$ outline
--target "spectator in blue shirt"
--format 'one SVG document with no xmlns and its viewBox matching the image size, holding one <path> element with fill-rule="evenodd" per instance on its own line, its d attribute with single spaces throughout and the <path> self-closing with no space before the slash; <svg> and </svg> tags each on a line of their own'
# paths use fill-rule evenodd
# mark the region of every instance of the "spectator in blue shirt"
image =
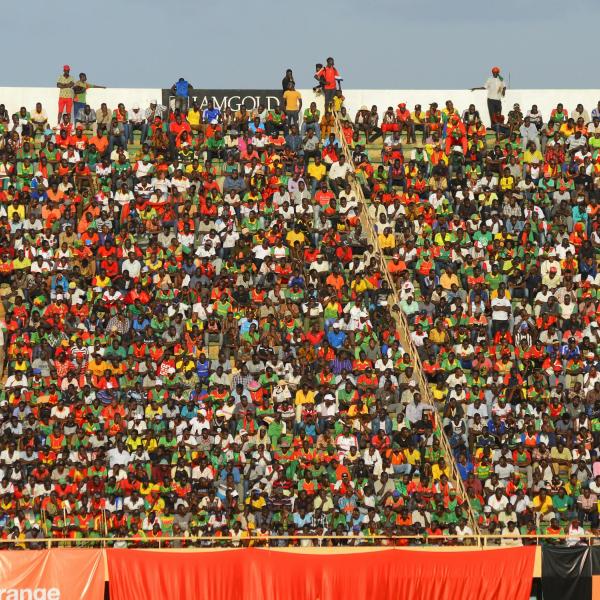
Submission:
<svg viewBox="0 0 600 600">
<path fill-rule="evenodd" d="M 213 101 L 209 100 L 206 108 L 203 112 L 203 119 L 204 123 L 211 124 L 217 124 L 219 121 L 219 117 L 221 113 L 220 109 L 215 107 Z"/>
<path fill-rule="evenodd" d="M 334 323 L 332 327 L 328 332 L 327 337 L 329 344 L 335 349 L 340 348 L 344 343 L 346 339 L 347 335 L 344 331 L 340 331 L 338 323 Z"/>
<path fill-rule="evenodd" d="M 564 359 L 568 360 L 575 359 L 579 357 L 581 353 L 579 348 L 574 337 L 568 339 L 568 343 L 563 345 L 561 348 L 561 355 Z"/>
<path fill-rule="evenodd" d="M 357 504 L 357 497 L 349 487 L 345 494 L 339 499 L 338 504 L 339 509 L 343 512 L 348 514 L 356 508 Z"/>
<path fill-rule="evenodd" d="M 189 97 L 193 89 L 192 85 L 188 81 L 183 78 L 179 78 L 179 79 L 171 88 L 171 92 L 175 97 L 175 108 L 182 110 L 187 110 L 189 103 Z"/>
<path fill-rule="evenodd" d="M 258 132 L 256 131 L 260 130 L 264 132 L 265 128 L 265 127 L 264 123 L 262 123 L 259 117 L 255 117 L 248 127 L 249 133 L 253 136 Z"/>
<path fill-rule="evenodd" d="M 59 274 L 52 277 L 51 284 L 51 297 L 55 299 L 57 294 L 66 294 L 69 288 L 69 283 L 66 277 L 59 273 Z"/>
<path fill-rule="evenodd" d="M 198 376 L 201 381 L 208 380 L 210 367 L 210 362 L 207 358 L 203 352 L 198 359 L 196 366 L 196 371 Z"/>
<path fill-rule="evenodd" d="M 303 508 L 301 508 L 296 512 L 294 513 L 293 517 L 293 521 L 296 527 L 300 529 L 306 526 L 306 525 L 310 526 L 312 522 L 312 513 L 308 512 Z"/>
</svg>

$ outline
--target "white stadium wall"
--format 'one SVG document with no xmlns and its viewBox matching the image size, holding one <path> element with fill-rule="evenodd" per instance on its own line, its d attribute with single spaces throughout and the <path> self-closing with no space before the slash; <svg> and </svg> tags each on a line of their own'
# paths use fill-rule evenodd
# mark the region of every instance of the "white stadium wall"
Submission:
<svg viewBox="0 0 600 600">
<path fill-rule="evenodd" d="M 485 122 L 488 117 L 485 91 L 453 90 L 344 90 L 345 103 L 351 116 L 363 105 L 370 107 L 374 104 L 378 106 L 380 116 L 388 106 L 396 107 L 399 102 L 406 102 L 411 111 L 417 102 L 426 111 L 430 102 L 437 102 L 442 108 L 447 100 L 452 100 L 459 111 L 464 110 L 471 103 L 475 104 Z M 519 102 L 524 113 L 536 103 L 545 120 L 558 102 L 562 102 L 570 113 L 579 102 L 590 112 L 600 102 L 600 89 L 556 89 L 550 90 L 535 89 L 531 90 L 507 90 L 503 111 L 505 115 L 515 102 Z M 16 112 L 22 105 L 31 111 L 39 100 L 48 113 L 50 119 L 54 120 L 57 107 L 58 88 L 36 88 L 0 87 L 0 103 L 4 103 L 10 113 Z M 128 108 L 137 103 L 144 108 L 154 99 L 161 100 L 162 92 L 161 88 L 111 88 L 109 89 L 93 89 L 88 92 L 88 101 L 93 108 L 97 108 L 101 102 L 106 102 L 109 108 L 115 108 L 120 101 Z M 311 89 L 301 91 L 305 106 L 315 98 Z M 316 100 L 322 105 L 322 96 Z"/>
<path fill-rule="evenodd" d="M 427 110 L 431 102 L 437 102 L 441 109 L 447 100 L 452 100 L 456 108 L 461 112 L 471 104 L 475 104 L 484 122 L 489 123 L 486 92 L 482 90 L 472 92 L 468 90 L 349 90 L 344 93 L 348 110 L 353 116 L 362 104 L 370 108 L 373 104 L 378 106 L 380 117 L 389 105 L 396 108 L 398 103 L 405 102 L 412 112 L 415 104 L 421 104 L 423 110 Z M 514 103 L 519 103 L 524 113 L 528 111 L 532 104 L 536 104 L 544 119 L 548 120 L 551 110 L 561 101 L 570 114 L 577 104 L 581 103 L 590 113 L 600 100 L 600 90 L 590 89 L 577 90 L 569 89 L 560 89 L 550 90 L 534 89 L 532 90 L 508 90 L 503 101 L 503 113 L 507 114 Z"/>
</svg>

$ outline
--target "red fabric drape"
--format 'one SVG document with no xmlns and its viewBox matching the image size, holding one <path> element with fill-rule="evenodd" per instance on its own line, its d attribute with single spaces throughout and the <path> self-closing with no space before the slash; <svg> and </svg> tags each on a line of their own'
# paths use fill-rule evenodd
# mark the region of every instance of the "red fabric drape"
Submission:
<svg viewBox="0 0 600 600">
<path fill-rule="evenodd" d="M 198 600 L 345 600 L 349 598 L 387 600 L 406 598 L 413 600 L 494 600 L 501 598 L 528 600 L 531 587 L 535 554 L 534 546 L 483 551 L 479 550 L 452 552 L 389 550 L 342 554 L 315 554 L 251 549 L 193 553 L 153 552 L 130 550 L 108 550 L 108 559 L 111 600 L 162 600 L 166 598 Z"/>
<path fill-rule="evenodd" d="M 0 599 L 5 600 L 17 600 L 21 598 L 29 598 L 33 600 L 103 600 L 105 583 L 103 550 L 81 549 L 53 549 L 41 551 L 28 550 L 20 551 L 0 551 Z"/>
<path fill-rule="evenodd" d="M 112 600 L 165 600 L 169 598 L 180 600 L 188 599 L 193 600 L 243 600 L 244 596 L 242 592 L 248 566 L 247 553 L 243 550 L 229 550 L 209 552 L 174 552 L 146 551 L 127 549 L 121 550 L 107 549 L 110 596 Z"/>
</svg>

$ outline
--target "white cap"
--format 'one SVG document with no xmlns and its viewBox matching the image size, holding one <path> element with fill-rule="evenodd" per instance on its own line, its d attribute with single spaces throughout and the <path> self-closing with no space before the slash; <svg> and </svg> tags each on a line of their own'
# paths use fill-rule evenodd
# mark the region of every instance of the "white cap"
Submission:
<svg viewBox="0 0 600 600">
<path fill-rule="evenodd" d="M 137 110 L 141 109 L 140 108 L 138 104 L 134 104 L 132 107 L 132 109 L 137 111 Z"/>
</svg>

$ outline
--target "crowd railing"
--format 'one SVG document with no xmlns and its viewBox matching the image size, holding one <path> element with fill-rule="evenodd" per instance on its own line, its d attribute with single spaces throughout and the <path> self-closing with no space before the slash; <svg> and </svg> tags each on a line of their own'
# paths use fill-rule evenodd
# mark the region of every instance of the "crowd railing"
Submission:
<svg viewBox="0 0 600 600">
<path fill-rule="evenodd" d="M 554 533 L 550 534 L 511 534 L 492 534 L 470 533 L 457 534 L 355 535 L 249 535 L 244 537 L 228 536 L 166 536 L 154 537 L 144 534 L 129 536 L 97 537 L 74 537 L 10 538 L 0 539 L 0 549 L 8 549 L 18 547 L 22 549 L 78 548 L 107 548 L 114 547 L 168 549 L 189 548 L 238 548 L 247 547 L 300 548 L 304 546 L 328 548 L 346 548 L 361 547 L 397 549 L 403 548 L 428 547 L 432 549 L 443 547 L 464 547 L 470 549 L 485 549 L 489 548 L 522 545 L 544 545 L 595 546 L 600 544 L 600 536 L 587 532 L 583 534 Z"/>
</svg>

